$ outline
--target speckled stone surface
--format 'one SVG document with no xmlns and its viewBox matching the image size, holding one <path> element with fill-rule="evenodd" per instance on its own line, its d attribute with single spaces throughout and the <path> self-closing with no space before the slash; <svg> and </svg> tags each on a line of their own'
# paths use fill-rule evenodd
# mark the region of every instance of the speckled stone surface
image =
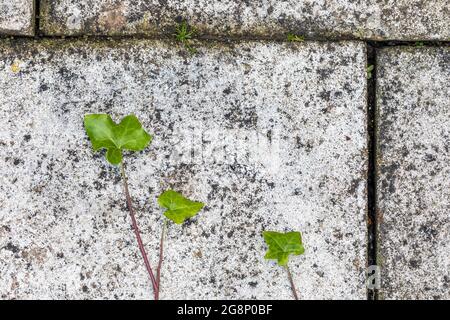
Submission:
<svg viewBox="0 0 450 320">
<path fill-rule="evenodd" d="M 450 134 L 450 107 L 449 103 L 450 91 L 450 48 L 400 48 L 382 49 L 378 55 L 378 90 L 377 94 L 379 113 L 379 176 L 378 185 L 379 193 L 380 237 L 380 254 L 383 284 L 382 294 L 385 299 L 450 299 L 450 215 L 450 154 L 449 150 Z"/>
<path fill-rule="evenodd" d="M 366 231 L 366 172 L 367 168 L 365 44 L 354 42 L 289 44 L 248 42 L 225 45 L 219 43 L 197 44 L 198 54 L 192 56 L 176 44 L 153 41 L 98 42 L 4 42 L 0 45 L 0 235 L 0 298 L 141 299 L 151 298 L 151 286 L 136 245 L 123 195 L 119 172 L 105 161 L 102 153 L 94 154 L 83 130 L 82 119 L 85 113 L 108 112 L 117 120 L 130 113 L 135 113 L 154 137 L 152 145 L 142 153 L 125 155 L 129 181 L 145 243 L 152 262 L 156 263 L 162 211 L 157 207 L 156 196 L 170 186 L 191 198 L 205 202 L 207 206 L 197 217 L 181 227 L 173 225 L 169 228 L 165 263 L 163 267 L 161 298 L 166 299 L 266 298 L 271 299 L 292 299 L 287 277 L 283 269 L 263 259 L 266 248 L 261 233 L 264 229 L 303 231 L 306 254 L 292 259 L 291 266 L 302 299 L 365 299 Z"/>
<path fill-rule="evenodd" d="M 384 40 L 450 40 L 450 6 L 447 0 L 303 0 L 288 0 L 284 1 L 270 0 L 259 1 L 227 0 L 223 1 L 205 0 L 188 1 L 172 0 L 165 1 L 129 0 L 41 0 L 41 25 L 44 33 L 54 35 L 93 34 L 173 34 L 174 26 L 180 19 L 185 19 L 198 30 L 199 34 L 226 36 L 273 36 L 282 37 L 289 32 L 294 32 L 310 38 L 348 38 Z"/>
<path fill-rule="evenodd" d="M 0 35 L 34 35 L 34 0 L 0 0 Z"/>
</svg>

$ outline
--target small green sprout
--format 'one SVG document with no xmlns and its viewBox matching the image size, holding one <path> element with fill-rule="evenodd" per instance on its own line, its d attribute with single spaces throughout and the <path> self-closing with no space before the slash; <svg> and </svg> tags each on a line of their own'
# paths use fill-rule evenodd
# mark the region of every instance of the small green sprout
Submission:
<svg viewBox="0 0 450 320">
<path fill-rule="evenodd" d="M 424 42 L 418 41 L 416 43 L 415 41 L 415 46 L 418 47 L 424 47 L 425 46 Z"/>
<path fill-rule="evenodd" d="M 176 27 L 176 31 L 174 35 L 176 40 L 178 41 L 185 46 L 185 48 L 192 54 L 194 54 L 198 51 L 192 46 L 191 42 L 193 37 L 195 33 L 194 29 L 189 27 L 189 25 L 184 21 L 183 21 Z"/>
<path fill-rule="evenodd" d="M 292 33 L 288 33 L 287 36 L 287 41 L 292 42 L 303 42 L 305 40 L 304 36 L 302 36 Z"/>
<path fill-rule="evenodd" d="M 374 69 L 374 65 L 369 65 L 366 70 L 367 75 L 367 79 L 369 80 L 372 79 L 373 74 L 372 73 Z"/>
<path fill-rule="evenodd" d="M 289 255 L 299 255 L 304 254 L 305 250 L 303 246 L 301 234 L 300 232 L 288 232 L 284 233 L 272 231 L 264 231 L 263 236 L 265 241 L 268 246 L 268 250 L 265 256 L 265 259 L 270 259 L 277 260 L 278 264 L 286 269 L 291 286 L 291 289 L 296 300 L 298 299 L 297 291 L 294 283 L 292 275 L 288 266 Z"/>
</svg>

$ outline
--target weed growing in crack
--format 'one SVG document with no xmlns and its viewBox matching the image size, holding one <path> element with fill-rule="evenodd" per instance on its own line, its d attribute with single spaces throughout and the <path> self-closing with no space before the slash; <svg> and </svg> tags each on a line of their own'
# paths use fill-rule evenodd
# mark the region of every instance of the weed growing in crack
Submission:
<svg viewBox="0 0 450 320">
<path fill-rule="evenodd" d="M 184 21 L 177 25 L 175 34 L 174 35 L 176 40 L 180 42 L 191 54 L 195 54 L 197 51 L 192 45 L 192 39 L 195 33 L 195 30 L 188 25 L 187 22 Z"/>
<path fill-rule="evenodd" d="M 366 69 L 366 74 L 367 74 L 366 76 L 368 80 L 372 79 L 373 74 L 372 73 L 374 69 L 374 65 L 369 65 Z"/>
<path fill-rule="evenodd" d="M 288 33 L 287 36 L 287 41 L 290 42 L 302 42 L 306 39 L 304 37 L 293 33 Z"/>
<path fill-rule="evenodd" d="M 164 219 L 160 240 L 159 257 L 159 261 L 155 273 L 150 263 L 143 243 L 133 207 L 132 200 L 130 195 L 122 152 L 123 150 L 138 151 L 144 150 L 152 141 L 152 136 L 145 131 L 136 116 L 132 115 L 124 117 L 120 123 L 116 124 L 108 114 L 90 114 L 84 116 L 84 121 L 85 129 L 91 141 L 94 151 L 102 149 L 106 149 L 106 158 L 109 163 L 116 166 L 120 166 L 120 170 L 123 183 L 126 201 L 134 231 L 140 252 L 143 258 L 146 269 L 152 283 L 154 299 L 158 301 L 161 289 L 161 272 L 163 260 L 164 244 L 168 220 L 172 221 L 177 224 L 182 224 L 185 220 L 195 216 L 204 206 L 204 203 L 189 200 L 176 191 L 170 190 L 164 192 L 159 196 L 158 201 L 160 206 L 167 209 L 164 213 L 167 219 Z"/>
<path fill-rule="evenodd" d="M 300 232 L 288 232 L 284 233 L 272 231 L 264 231 L 263 236 L 265 241 L 268 246 L 268 250 L 265 256 L 265 259 L 271 259 L 276 260 L 280 266 L 284 267 L 287 273 L 293 295 L 296 300 L 299 300 L 294 281 L 290 270 L 288 266 L 289 255 L 299 255 L 303 254 L 305 250 L 303 246 L 301 234 Z"/>
</svg>

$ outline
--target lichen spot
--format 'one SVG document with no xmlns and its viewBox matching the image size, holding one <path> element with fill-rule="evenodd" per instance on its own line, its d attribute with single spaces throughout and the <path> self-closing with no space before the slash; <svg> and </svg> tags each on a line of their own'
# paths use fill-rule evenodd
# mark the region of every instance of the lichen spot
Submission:
<svg viewBox="0 0 450 320">
<path fill-rule="evenodd" d="M 21 69 L 20 68 L 20 61 L 17 60 L 16 59 L 10 67 L 12 72 L 15 73 L 19 73 Z"/>
<path fill-rule="evenodd" d="M 119 5 L 114 7 L 107 9 L 100 14 L 99 19 L 99 24 L 101 29 L 108 31 L 116 31 L 120 30 L 124 27 L 126 23 L 126 19 L 124 14 L 125 10 L 124 5 Z"/>
</svg>

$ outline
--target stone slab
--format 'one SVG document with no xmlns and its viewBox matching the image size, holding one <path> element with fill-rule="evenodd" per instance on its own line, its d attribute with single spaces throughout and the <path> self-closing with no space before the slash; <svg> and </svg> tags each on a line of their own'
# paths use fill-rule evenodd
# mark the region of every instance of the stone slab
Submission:
<svg viewBox="0 0 450 320">
<path fill-rule="evenodd" d="M 288 0 L 284 1 L 272 0 L 259 1 L 227 0 L 223 1 L 203 0 L 189 1 L 171 0 L 167 1 L 121 0 L 41 0 L 41 27 L 44 33 L 50 35 L 73 35 L 90 34 L 113 35 L 136 34 L 172 34 L 177 21 L 186 20 L 202 35 L 226 36 L 283 37 L 289 32 L 300 34 L 312 39 L 321 38 L 389 40 L 450 40 L 450 6 L 448 0 L 367 0 L 363 1 L 343 0 Z"/>
<path fill-rule="evenodd" d="M 377 94 L 379 118 L 379 177 L 378 181 L 379 197 L 378 201 L 380 220 L 380 257 L 382 265 L 383 295 L 385 299 L 450 299 L 450 241 L 450 154 L 449 150 L 450 134 L 450 48 L 392 48 L 379 51 L 378 60 L 377 79 L 378 83 Z"/>
<path fill-rule="evenodd" d="M 34 7 L 34 0 L 0 0 L 0 35 L 27 35 L 31 36 L 34 35 L 34 22 L 35 18 Z"/>
<path fill-rule="evenodd" d="M 249 42 L 228 44 L 209 42 L 198 46 L 198 54 L 192 56 L 174 42 L 134 41 L 74 42 L 68 41 L 2 42 L 0 46 L 0 262 L 0 298 L 109 299 L 145 299 L 151 297 L 150 284 L 136 246 L 125 204 L 118 170 L 107 164 L 102 153 L 94 154 L 84 132 L 82 118 L 85 113 L 108 112 L 117 120 L 130 113 L 135 113 L 154 136 L 153 144 L 143 152 L 126 156 L 130 184 L 144 238 L 152 263 L 156 262 L 162 211 L 158 207 L 155 197 L 169 186 L 208 205 L 199 216 L 183 226 L 170 225 L 163 276 L 162 299 L 193 299 L 242 298 L 291 299 L 290 287 L 283 269 L 263 259 L 266 248 L 261 233 L 264 229 L 287 230 L 294 229 L 303 231 L 306 254 L 290 261 L 302 299 L 365 299 L 366 231 L 366 181 L 367 159 L 366 124 L 366 53 L 364 44 L 355 42 L 289 44 Z"/>
</svg>

